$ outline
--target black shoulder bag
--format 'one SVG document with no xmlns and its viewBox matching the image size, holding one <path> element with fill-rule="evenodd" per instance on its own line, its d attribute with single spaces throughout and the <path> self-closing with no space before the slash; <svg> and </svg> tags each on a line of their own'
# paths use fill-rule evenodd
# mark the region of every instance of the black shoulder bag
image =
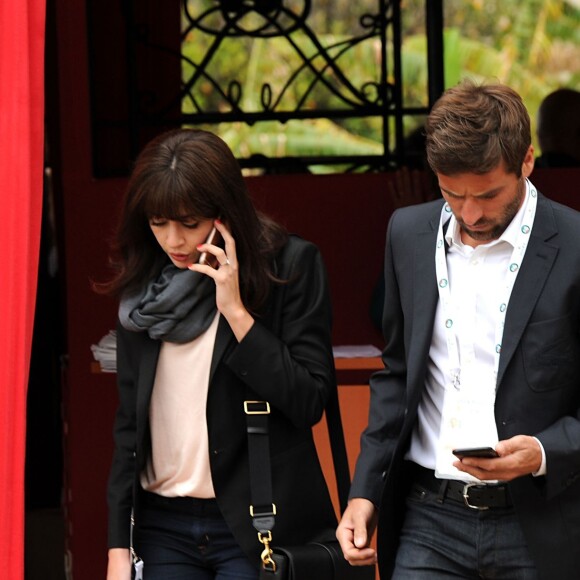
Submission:
<svg viewBox="0 0 580 580">
<path fill-rule="evenodd" d="M 254 527 L 258 533 L 258 538 L 264 547 L 261 556 L 260 580 L 375 580 L 375 566 L 352 566 L 345 560 L 339 544 L 337 540 L 319 543 L 313 542 L 301 545 L 280 547 L 273 545 L 272 532 L 275 523 L 276 507 L 273 500 L 269 446 L 269 436 L 268 423 L 270 407 L 267 401 L 245 401 L 244 406 L 247 422 L 249 457 L 251 502 L 250 513 Z M 348 463 L 339 407 L 338 394 L 335 388 L 331 394 L 326 410 L 326 417 L 337 484 L 341 514 L 346 509 L 350 480 Z"/>
</svg>

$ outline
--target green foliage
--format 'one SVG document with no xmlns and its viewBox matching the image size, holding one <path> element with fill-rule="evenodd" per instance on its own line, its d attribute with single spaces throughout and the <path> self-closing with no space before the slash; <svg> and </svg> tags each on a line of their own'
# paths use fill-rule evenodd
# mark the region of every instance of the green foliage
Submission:
<svg viewBox="0 0 580 580">
<path fill-rule="evenodd" d="M 498 80 L 510 85 L 521 94 L 534 124 L 538 106 L 545 95 L 560 86 L 578 87 L 580 83 L 580 3 L 576 0 L 529 0 L 525 2 L 510 0 L 445 0 L 445 86 L 452 86 L 467 76 L 479 81 Z M 208 76 L 198 79 L 191 96 L 183 100 L 183 112 L 192 113 L 198 110 L 230 111 L 233 105 L 218 89 L 219 85 L 246 111 L 260 111 L 276 102 L 278 110 L 313 109 L 344 107 L 344 103 L 316 80 L 316 74 L 328 73 L 329 66 L 316 56 L 316 47 L 305 34 L 292 35 L 294 46 L 284 37 L 263 39 L 244 37 L 225 38 L 218 47 L 216 39 L 197 30 L 189 33 L 183 44 L 182 52 L 187 60 L 183 67 L 183 80 L 191 78 L 208 53 L 217 48 L 207 67 Z M 259 122 L 250 127 L 242 124 L 221 124 L 218 130 L 239 157 L 261 154 L 273 157 L 318 155 L 381 154 L 383 147 L 380 119 L 351 119 L 335 122 L 328 120 L 292 121 L 287 123 Z M 342 54 L 342 41 L 362 32 L 360 17 L 363 13 L 377 13 L 378 0 L 319 0 L 313 2 L 313 13 L 308 21 L 323 45 L 327 47 L 356 90 L 380 78 L 380 51 L 377 39 L 368 39 Z M 427 105 L 427 71 L 425 21 L 425 0 L 402 0 L 403 44 L 402 48 L 403 102 L 406 107 Z M 330 88 L 350 98 L 347 88 L 332 75 L 326 75 Z M 405 133 L 409 133 L 423 122 L 421 118 L 404 118 Z M 295 50 L 300 50 L 311 59 L 311 67 L 301 66 Z M 198 9 L 216 4 L 208 0 L 190 2 Z M 269 83 L 272 93 L 264 92 L 264 83 Z M 286 84 L 292 74 L 295 82 Z M 232 78 L 240 85 L 231 85 Z"/>
</svg>

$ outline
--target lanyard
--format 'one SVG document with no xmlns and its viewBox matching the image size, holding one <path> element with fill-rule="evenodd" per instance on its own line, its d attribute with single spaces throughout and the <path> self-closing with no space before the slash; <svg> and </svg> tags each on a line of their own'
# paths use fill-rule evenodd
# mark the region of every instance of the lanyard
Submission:
<svg viewBox="0 0 580 580">
<path fill-rule="evenodd" d="M 523 260 L 533 225 L 537 206 L 537 190 L 530 181 L 526 180 L 526 207 L 521 226 L 517 233 L 514 247 L 508 265 L 498 307 L 499 314 L 496 318 L 494 366 L 494 376 L 496 381 L 498 372 L 502 338 L 509 299 Z M 445 334 L 449 360 L 452 385 L 459 390 L 461 382 L 460 373 L 461 366 L 458 344 L 454 322 L 455 310 L 452 303 L 443 230 L 443 226 L 451 217 L 451 207 L 446 203 L 442 208 L 437 238 L 435 255 L 437 283 L 440 301 L 445 322 Z"/>
</svg>

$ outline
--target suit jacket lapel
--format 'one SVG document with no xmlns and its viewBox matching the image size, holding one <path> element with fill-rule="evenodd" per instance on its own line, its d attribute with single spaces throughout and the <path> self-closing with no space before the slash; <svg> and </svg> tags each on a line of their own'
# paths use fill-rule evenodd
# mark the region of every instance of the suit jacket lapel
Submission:
<svg viewBox="0 0 580 580">
<path fill-rule="evenodd" d="M 235 338 L 231 329 L 225 318 L 220 315 L 213 354 L 211 363 L 209 380 L 210 385 L 218 365 L 222 358 L 229 344 L 231 344 Z"/>
<path fill-rule="evenodd" d="M 142 353 L 140 358 L 138 399 L 137 404 L 137 409 L 140 416 L 144 409 L 147 414 L 150 397 L 153 386 L 158 358 L 161 346 L 161 341 L 151 340 L 147 340 L 143 342 Z M 220 361 L 224 354 L 228 346 L 235 338 L 225 318 L 220 315 L 210 370 L 210 382 Z"/>
<path fill-rule="evenodd" d="M 499 386 L 509 363 L 521 339 L 526 326 L 540 296 L 559 249 L 558 245 L 552 238 L 558 233 L 552 209 L 548 202 L 543 196 L 539 195 L 535 220 L 531 235 L 521 268 L 516 280 L 508 306 L 500 356 L 497 384 Z"/>
<path fill-rule="evenodd" d="M 137 440 L 142 442 L 145 432 L 145 428 L 148 422 L 149 407 L 155 376 L 158 359 L 162 342 L 158 340 L 143 340 L 139 366 L 139 382 L 137 394 Z M 231 344 L 235 338 L 226 320 L 220 315 L 210 370 L 210 384 L 214 375 L 215 371 L 229 344 Z"/>
<path fill-rule="evenodd" d="M 427 230 L 418 233 L 416 239 L 413 274 L 414 278 L 413 285 L 413 326 L 412 331 L 413 339 L 410 348 L 408 369 L 410 385 L 415 385 L 417 381 L 421 381 L 419 387 L 423 387 L 425 370 L 432 338 L 433 326 L 438 300 L 435 265 L 435 249 L 440 209 L 438 205 L 436 218 L 431 219 Z"/>
<path fill-rule="evenodd" d="M 137 393 L 137 442 L 143 441 L 146 426 L 148 422 L 149 408 L 149 404 L 154 383 L 157 363 L 161 345 L 161 341 L 157 340 L 148 339 L 142 341 L 139 368 L 139 381 Z"/>
</svg>

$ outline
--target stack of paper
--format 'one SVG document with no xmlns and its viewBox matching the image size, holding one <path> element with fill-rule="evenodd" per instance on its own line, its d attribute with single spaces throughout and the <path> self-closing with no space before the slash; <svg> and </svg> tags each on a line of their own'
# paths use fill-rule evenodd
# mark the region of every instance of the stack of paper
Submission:
<svg viewBox="0 0 580 580">
<path fill-rule="evenodd" d="M 369 358 L 381 356 L 381 351 L 376 347 L 372 345 L 342 345 L 340 346 L 333 346 L 333 354 L 335 358 Z"/>
<path fill-rule="evenodd" d="M 97 345 L 91 345 L 91 349 L 94 359 L 100 363 L 101 370 L 104 372 L 116 372 L 116 331 L 112 330 L 103 336 Z"/>
</svg>

